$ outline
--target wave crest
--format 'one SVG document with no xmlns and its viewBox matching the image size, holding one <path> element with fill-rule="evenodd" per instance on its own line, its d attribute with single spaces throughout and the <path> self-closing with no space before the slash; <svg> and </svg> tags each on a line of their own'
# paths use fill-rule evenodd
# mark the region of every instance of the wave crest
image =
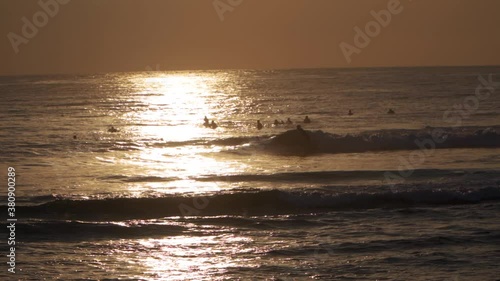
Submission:
<svg viewBox="0 0 500 281">
<path fill-rule="evenodd" d="M 483 128 L 434 128 L 429 127 L 419 130 L 386 130 L 366 132 L 357 134 L 338 135 L 320 131 L 311 131 L 289 130 L 272 138 L 269 142 L 264 145 L 268 151 L 280 153 L 305 154 L 316 153 L 356 153 L 382 151 L 446 148 L 496 148 L 500 147 L 500 128 L 495 127 Z"/>
<path fill-rule="evenodd" d="M 335 193 L 323 191 L 307 192 L 303 191 L 263 190 L 232 193 L 220 193 L 207 196 L 173 196 L 157 198 L 122 198 L 79 200 L 61 199 L 35 206 L 25 206 L 19 207 L 18 213 L 20 217 L 43 218 L 48 218 L 101 221 L 113 221 L 129 219 L 145 219 L 175 216 L 249 215 L 266 215 L 320 212 L 351 209 L 388 208 L 401 208 L 430 205 L 471 204 L 500 199 L 500 187 L 485 187 L 467 190 L 432 190 L 428 189 L 407 191 L 392 192 L 388 191 L 372 193 Z"/>
</svg>

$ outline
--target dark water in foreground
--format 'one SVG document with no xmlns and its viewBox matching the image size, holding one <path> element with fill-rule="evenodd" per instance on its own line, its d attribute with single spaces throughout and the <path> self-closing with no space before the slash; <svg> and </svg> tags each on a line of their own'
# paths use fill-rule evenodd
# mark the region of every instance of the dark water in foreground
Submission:
<svg viewBox="0 0 500 281">
<path fill-rule="evenodd" d="M 464 68 L 323 69 L 319 70 L 154 72 L 80 76 L 42 76 L 0 77 L 0 165 L 4 181 L 8 166 L 16 168 L 16 255 L 16 278 L 26 280 L 54 279 L 223 280 L 498 280 L 500 257 L 500 99 L 496 87 L 475 93 L 482 79 L 500 81 L 500 67 L 470 67 Z M 220 126 L 214 130 L 202 126 L 204 114 Z M 2 228 L 6 228 L 6 193 L 2 193 Z M 272 126 L 274 119 L 285 120 L 290 117 L 295 124 Z M 257 119 L 265 123 L 262 130 L 254 129 Z M 12 278 L 4 266 L 0 278 Z M 301 122 L 307 114 L 313 120 L 309 125 Z M 305 133 L 294 130 L 298 123 L 305 129 Z M 109 132 L 110 125 L 116 127 L 119 132 Z M 397 113 L 386 114 L 391 107 Z"/>
</svg>

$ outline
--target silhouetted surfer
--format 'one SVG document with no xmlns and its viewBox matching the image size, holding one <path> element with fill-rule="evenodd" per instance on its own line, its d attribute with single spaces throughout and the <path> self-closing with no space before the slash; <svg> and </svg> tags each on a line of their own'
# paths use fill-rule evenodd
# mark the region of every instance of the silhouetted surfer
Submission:
<svg viewBox="0 0 500 281">
<path fill-rule="evenodd" d="M 302 142 L 305 154 L 306 153 L 311 153 L 313 149 L 313 146 L 310 137 L 306 131 L 299 125 L 297 125 L 296 130 L 299 132 L 303 139 L 303 142 Z"/>
<path fill-rule="evenodd" d="M 309 139 L 309 137 L 306 132 L 301 126 L 302 125 L 297 125 L 296 127 L 297 131 L 299 131 L 304 137 L 305 135 L 305 138 Z"/>
<path fill-rule="evenodd" d="M 262 122 L 261 124 L 260 120 L 257 121 L 257 126 L 256 126 L 258 130 L 261 130 L 263 127 Z"/>
<path fill-rule="evenodd" d="M 215 120 L 212 120 L 210 126 L 210 128 L 215 129 L 219 126 L 213 121 Z"/>
<path fill-rule="evenodd" d="M 274 125 L 277 126 L 280 124 L 278 120 L 276 118 L 274 121 Z"/>
<path fill-rule="evenodd" d="M 113 126 L 111 126 L 108 130 L 108 132 L 113 133 L 120 131 Z"/>
<path fill-rule="evenodd" d="M 304 120 L 304 123 L 311 123 L 311 121 L 307 115 Z"/>
<path fill-rule="evenodd" d="M 204 119 L 204 123 L 202 124 L 206 127 L 211 127 L 209 120 L 205 115 Z"/>
<path fill-rule="evenodd" d="M 395 112 L 392 108 L 388 110 L 387 114 L 395 114 Z"/>
<path fill-rule="evenodd" d="M 349 109 L 348 115 L 353 115 L 353 113 L 351 109 Z"/>
<path fill-rule="evenodd" d="M 293 124 L 293 123 L 290 118 L 287 118 L 286 124 Z"/>
<path fill-rule="evenodd" d="M 306 156 L 317 150 L 313 142 L 313 135 L 310 131 L 305 131 L 300 125 L 296 125 L 296 129 L 289 130 L 278 135 L 272 138 L 269 145 L 273 147 L 277 152 L 281 153 Z"/>
</svg>

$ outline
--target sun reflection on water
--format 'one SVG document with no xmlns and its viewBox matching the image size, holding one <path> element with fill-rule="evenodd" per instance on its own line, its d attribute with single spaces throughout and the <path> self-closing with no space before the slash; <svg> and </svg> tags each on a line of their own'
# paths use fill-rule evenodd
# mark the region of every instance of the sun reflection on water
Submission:
<svg viewBox="0 0 500 281">
<path fill-rule="evenodd" d="M 226 137 L 226 126 L 221 126 L 214 130 L 203 126 L 204 115 L 216 121 L 230 119 L 232 111 L 224 109 L 223 103 L 230 98 L 234 101 L 235 97 L 234 89 L 226 87 L 231 78 L 210 72 L 196 74 L 180 72 L 169 73 L 159 72 L 150 72 L 146 74 L 131 76 L 130 81 L 133 85 L 135 103 L 142 105 L 139 109 L 127 112 L 123 117 L 130 131 L 135 137 L 137 143 L 142 144 L 141 149 L 131 154 L 127 161 L 131 171 L 141 171 L 143 177 L 154 177 L 154 180 L 144 183 L 133 183 L 128 186 L 129 190 L 135 194 L 152 190 L 169 193 L 202 192 L 210 192 L 220 190 L 225 183 L 213 182 L 198 182 L 192 179 L 202 176 L 230 173 L 236 169 L 235 164 L 217 152 L 222 148 L 208 143 L 212 140 Z"/>
<path fill-rule="evenodd" d="M 201 125 L 202 116 L 206 115 L 213 111 L 207 99 L 213 91 L 212 86 L 216 77 L 211 77 L 182 74 L 161 74 L 156 76 L 138 79 L 134 80 L 142 91 L 138 94 L 142 95 L 142 102 L 148 105 L 147 110 L 140 112 L 139 116 L 134 116 L 131 118 L 147 126 L 141 126 L 140 128 L 142 135 L 155 136 L 166 141 L 180 141 L 194 138 L 204 134 L 206 130 Z"/>
<path fill-rule="evenodd" d="M 126 170 L 138 180 L 129 182 L 126 187 L 131 194 L 164 193 L 201 193 L 218 191 L 228 187 L 228 182 L 223 179 L 225 175 L 241 173 L 241 164 L 220 152 L 221 146 L 211 145 L 210 141 L 228 136 L 226 126 L 221 126 L 215 130 L 203 127 L 203 116 L 216 120 L 230 120 L 233 112 L 228 104 L 239 101 L 232 88 L 225 88 L 229 77 L 220 77 L 215 73 L 171 73 L 151 72 L 144 75 L 135 75 L 130 79 L 134 86 L 133 103 L 142 105 L 124 114 L 123 118 L 129 132 L 135 137 L 134 141 L 141 148 L 129 153 L 119 161 L 120 171 Z M 117 250 L 112 254 L 128 264 L 128 269 L 135 271 L 142 279 L 145 275 L 152 280 L 211 280 L 211 276 L 218 276 L 233 267 L 248 266 L 240 255 L 252 250 L 251 239 L 237 235 L 230 234 L 231 229 L 215 228 L 200 228 L 191 223 L 187 223 L 190 229 L 190 236 L 172 236 L 146 239 L 113 241 L 111 246 Z M 220 180 L 201 181 L 196 179 L 207 177 L 222 176 Z"/>
<path fill-rule="evenodd" d="M 149 276 L 148 280 L 212 280 L 211 277 L 223 274 L 230 268 L 234 267 L 249 266 L 244 258 L 235 259 L 234 256 L 253 251 L 251 247 L 247 247 L 253 242 L 250 238 L 224 234 L 222 235 L 186 236 L 169 237 L 156 239 L 141 239 L 133 241 L 128 240 L 116 241 L 121 245 L 115 245 L 118 250 L 114 254 L 121 259 L 125 259 L 131 268 L 141 272 L 142 277 Z"/>
</svg>

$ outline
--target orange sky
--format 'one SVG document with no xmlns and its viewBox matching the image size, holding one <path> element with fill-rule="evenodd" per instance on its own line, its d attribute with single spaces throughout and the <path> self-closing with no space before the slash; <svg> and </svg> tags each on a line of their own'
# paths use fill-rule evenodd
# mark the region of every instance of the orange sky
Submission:
<svg viewBox="0 0 500 281">
<path fill-rule="evenodd" d="M 60 73 L 86 73 L 145 70 L 149 66 L 163 70 L 184 69 L 337 67 L 385 66 L 464 65 L 500 65 L 500 37 L 498 31 L 500 24 L 500 0 L 400 0 L 400 13 L 392 14 L 390 22 L 362 48 L 350 55 L 350 64 L 338 44 L 344 42 L 354 47 L 355 26 L 365 29 L 366 24 L 374 19 L 371 11 L 387 10 L 388 3 L 395 0 L 135 0 L 73 0 L 66 4 L 58 4 L 59 10 L 52 16 L 48 15 L 44 26 L 43 9 L 37 1 L 1 0 L 0 5 L 0 32 L 3 36 L 0 45 L 0 75 Z M 33 15 L 38 15 L 39 29 L 31 38 L 23 37 L 23 16 L 33 23 Z M 214 7 L 214 1 L 220 3 L 240 2 L 222 15 L 223 22 Z M 45 3 L 67 0 L 40 0 Z"/>
</svg>

